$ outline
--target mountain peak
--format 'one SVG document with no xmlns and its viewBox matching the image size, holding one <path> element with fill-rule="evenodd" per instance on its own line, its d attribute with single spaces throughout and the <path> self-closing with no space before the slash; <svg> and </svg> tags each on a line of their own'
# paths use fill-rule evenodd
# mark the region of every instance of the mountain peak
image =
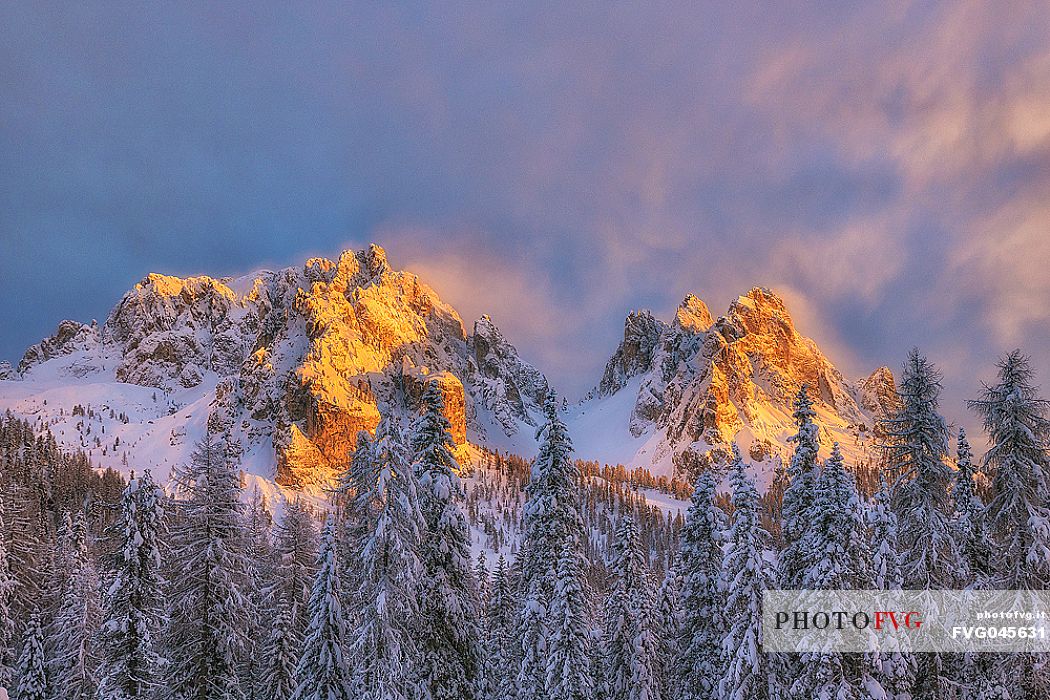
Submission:
<svg viewBox="0 0 1050 700">
<path fill-rule="evenodd" d="M 813 341 L 797 332 L 781 295 L 757 286 L 733 301 L 726 315 L 713 322 L 704 302 L 691 295 L 682 302 L 671 325 L 663 324 L 646 313 L 633 313 L 627 317 L 623 342 L 608 363 L 599 388 L 589 401 L 598 401 L 624 390 L 630 377 L 641 376 L 627 424 L 633 437 L 647 440 L 634 456 L 618 456 L 619 461 L 643 460 L 664 465 L 659 471 L 673 471 L 667 463 L 674 461 L 674 469 L 688 471 L 725 453 L 730 442 L 739 441 L 755 460 L 765 459 L 777 451 L 789 452 L 785 439 L 792 432 L 791 402 L 801 383 L 810 383 L 827 428 L 821 440 L 838 439 L 848 450 L 864 441 L 854 435 L 872 422 L 855 397 L 864 392 L 847 383 Z M 884 402 L 892 392 L 883 373 L 877 372 L 870 389 Z M 595 412 L 584 405 L 583 414 Z"/>
<path fill-rule="evenodd" d="M 413 273 L 392 271 L 382 246 L 374 245 L 344 252 L 336 260 L 320 257 L 277 271 L 262 270 L 234 280 L 149 274 L 125 294 L 101 327 L 63 321 L 53 335 L 27 350 L 21 366 L 26 380 L 67 378 L 72 382 L 85 378 L 117 396 L 146 396 L 141 423 L 133 437 L 143 448 L 129 456 L 143 465 L 160 467 L 186 459 L 185 425 L 203 426 L 243 447 L 249 471 L 295 487 L 324 482 L 353 449 L 359 430 L 375 430 L 381 404 L 412 414 L 426 382 L 439 382 L 455 440 L 485 433 L 488 425 L 511 436 L 521 424 L 531 424 L 550 391 L 545 376 L 522 360 L 487 316 L 479 320 L 469 338 L 459 314 Z M 121 458 L 115 452 L 95 456 L 111 467 Z M 154 457 L 144 445 L 169 445 L 177 454 L 158 448 Z"/>
<path fill-rule="evenodd" d="M 734 301 L 729 310 L 730 315 L 736 314 L 747 317 L 762 316 L 766 317 L 777 315 L 783 316 L 787 323 L 791 325 L 791 319 L 789 315 L 783 298 L 768 288 L 754 287 L 745 294 L 739 297 Z"/>
<path fill-rule="evenodd" d="M 713 325 L 714 321 L 707 305 L 698 297 L 692 294 L 688 294 L 676 310 L 675 322 L 679 328 L 696 333 L 705 332 Z"/>
<path fill-rule="evenodd" d="M 623 339 L 616 351 L 607 363 L 596 393 L 600 396 L 609 396 L 623 388 L 631 378 L 647 371 L 652 366 L 654 355 L 659 346 L 661 337 L 667 328 L 667 324 L 655 318 L 649 310 L 630 311 L 625 319 L 624 324 Z"/>
<path fill-rule="evenodd" d="M 858 401 L 863 408 L 878 417 L 883 418 L 890 415 L 900 408 L 900 398 L 897 392 L 894 374 L 890 368 L 883 366 L 873 371 L 869 376 L 857 382 Z"/>
<path fill-rule="evenodd" d="M 544 375 L 532 365 L 521 359 L 516 348 L 506 339 L 487 313 L 475 321 L 472 334 L 467 341 L 468 352 L 466 374 L 478 410 L 488 412 L 508 437 L 515 436 L 522 425 L 535 426 L 539 424 L 543 406 L 552 392 Z"/>
<path fill-rule="evenodd" d="M 363 256 L 366 267 L 372 277 L 376 277 L 390 271 L 390 267 L 385 249 L 375 243 L 371 243 L 365 251 Z"/>
<path fill-rule="evenodd" d="M 135 286 L 134 291 L 141 293 L 148 293 L 163 297 L 171 298 L 183 296 L 192 296 L 212 291 L 231 300 L 237 296 L 224 282 L 205 275 L 193 276 L 183 278 L 159 273 L 149 273 Z"/>
</svg>

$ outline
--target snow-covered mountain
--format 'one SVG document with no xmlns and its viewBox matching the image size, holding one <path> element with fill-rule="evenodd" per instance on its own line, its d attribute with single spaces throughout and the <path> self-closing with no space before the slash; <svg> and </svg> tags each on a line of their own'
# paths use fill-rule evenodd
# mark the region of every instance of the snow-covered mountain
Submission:
<svg viewBox="0 0 1050 700">
<path fill-rule="evenodd" d="M 225 279 L 148 275 L 122 298 L 103 325 L 63 321 L 52 336 L 29 348 L 16 370 L 0 366 L 0 407 L 47 423 L 62 444 L 84 448 L 102 466 L 152 467 L 163 474 L 188 457 L 195 440 L 209 428 L 226 435 L 252 476 L 293 487 L 324 482 L 349 453 L 358 430 L 375 428 L 382 410 L 412 411 L 427 378 L 441 382 L 455 439 L 531 455 L 536 426 L 551 390 L 543 373 L 523 360 L 487 315 L 467 331 L 459 315 L 416 275 L 391 268 L 381 247 L 374 246 L 344 253 L 336 261 L 315 257 L 301 266 Z M 700 298 L 688 296 L 668 323 L 643 310 L 627 316 L 623 339 L 588 398 L 565 411 L 579 457 L 646 467 L 665 475 L 722 457 L 730 440 L 741 440 L 761 472 L 771 456 L 786 451 L 791 399 L 803 381 L 812 385 L 827 445 L 834 439 L 859 458 L 870 446 L 875 417 L 891 409 L 896 396 L 891 372 L 883 367 L 856 384 L 848 382 L 812 341 L 797 333 L 782 300 L 768 290 L 752 289 L 716 321 Z"/>
<path fill-rule="evenodd" d="M 375 429 L 382 407 L 411 411 L 426 378 L 441 382 L 455 439 L 515 446 L 519 433 L 531 436 L 550 389 L 539 371 L 524 362 L 488 317 L 480 319 L 468 335 L 458 314 L 414 274 L 392 270 L 382 249 L 374 245 L 365 250 L 345 252 L 337 261 L 314 257 L 299 268 L 257 272 L 238 279 L 181 278 L 150 274 L 124 296 L 103 325 L 62 321 L 54 335 L 29 348 L 18 368 L 18 380 L 0 384 L 0 407 L 47 421 L 62 442 L 87 448 L 102 465 L 158 466 L 163 473 L 184 458 L 207 426 L 224 434 L 240 449 L 248 471 L 292 487 L 324 481 L 347 458 L 359 429 Z"/>
<path fill-rule="evenodd" d="M 698 465 L 724 460 L 734 439 L 745 448 L 758 471 L 772 472 L 772 458 L 788 453 L 787 439 L 794 432 L 790 406 L 802 383 L 808 383 L 820 419 L 822 445 L 828 448 L 837 440 L 851 459 L 868 459 L 877 418 L 894 409 L 897 396 L 892 372 L 884 366 L 857 383 L 848 382 L 812 340 L 798 333 L 782 299 L 767 289 L 755 288 L 733 302 L 726 314 L 714 320 L 705 303 L 694 295 L 685 298 L 668 324 L 647 311 L 633 312 L 625 319 L 623 341 L 609 360 L 598 386 L 570 413 L 578 451 L 600 461 L 650 465 L 656 473 L 692 472 Z"/>
</svg>

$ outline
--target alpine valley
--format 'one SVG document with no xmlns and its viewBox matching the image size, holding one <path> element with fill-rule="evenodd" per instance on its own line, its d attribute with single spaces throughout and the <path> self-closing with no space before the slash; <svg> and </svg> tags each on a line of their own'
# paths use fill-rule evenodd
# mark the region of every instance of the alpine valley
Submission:
<svg viewBox="0 0 1050 700">
<path fill-rule="evenodd" d="M 391 268 L 383 249 L 373 244 L 366 249 L 345 252 L 336 260 L 313 258 L 300 267 L 259 271 L 240 278 L 174 277 L 151 273 L 126 293 L 102 325 L 63 320 L 51 336 L 28 348 L 17 368 L 0 365 L 0 408 L 50 429 L 61 446 L 85 451 L 98 466 L 150 468 L 162 478 L 184 461 L 206 430 L 221 435 L 236 451 L 248 477 L 270 488 L 298 489 L 326 483 L 351 454 L 359 430 L 375 431 L 382 411 L 414 411 L 428 380 L 438 380 L 454 438 L 467 455 L 469 444 L 531 457 L 545 402 L 556 397 L 543 373 L 523 359 L 487 315 L 468 325 L 417 275 Z M 691 476 L 700 464 L 728 462 L 730 443 L 738 441 L 760 482 L 768 482 L 777 459 L 790 454 L 791 402 L 803 382 L 815 400 L 822 450 L 837 442 L 853 465 L 872 459 L 876 420 L 897 406 L 893 374 L 884 367 L 857 381 L 847 380 L 815 343 L 797 332 L 785 303 L 772 291 L 756 287 L 734 301 L 723 316 L 715 318 L 701 299 L 690 294 L 667 321 L 643 310 L 626 316 L 623 335 L 590 393 L 576 405 L 558 400 L 579 458 L 648 469 L 660 476 Z"/>
</svg>

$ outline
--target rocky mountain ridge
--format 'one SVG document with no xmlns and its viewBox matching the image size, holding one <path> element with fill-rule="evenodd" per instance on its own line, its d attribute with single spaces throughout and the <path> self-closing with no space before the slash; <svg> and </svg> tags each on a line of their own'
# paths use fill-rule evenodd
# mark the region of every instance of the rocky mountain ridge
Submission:
<svg viewBox="0 0 1050 700">
<path fill-rule="evenodd" d="M 345 251 L 337 260 L 314 257 L 301 266 L 225 279 L 150 274 L 126 293 L 103 324 L 62 321 L 53 335 L 28 349 L 17 369 L 0 376 L 0 407 L 47 420 L 76 447 L 96 447 L 105 461 L 125 460 L 132 464 L 163 458 L 167 465 L 184 458 L 195 436 L 209 430 L 223 434 L 254 473 L 292 488 L 324 483 L 351 452 L 358 430 L 374 430 L 382 409 L 412 414 L 426 381 L 440 383 L 455 439 L 529 454 L 543 404 L 554 395 L 544 374 L 524 360 L 487 315 L 477 320 L 468 333 L 460 316 L 415 274 L 392 269 L 382 248 Z M 632 312 L 625 320 L 623 337 L 593 391 L 579 405 L 565 409 L 581 457 L 648 467 L 660 472 L 689 471 L 724 454 L 729 441 L 740 440 L 759 463 L 784 449 L 791 430 L 790 403 L 802 382 L 810 384 L 824 427 L 823 442 L 837 440 L 860 455 L 868 446 L 875 418 L 892 409 L 896 397 L 892 373 L 883 367 L 858 383 L 848 382 L 812 341 L 797 332 L 782 298 L 757 287 L 735 301 L 726 314 L 715 319 L 702 299 L 689 294 L 668 323 L 646 311 Z M 128 420 L 91 427 L 70 417 L 91 398 Z"/>
<path fill-rule="evenodd" d="M 672 464 L 674 471 L 692 472 L 701 465 L 726 458 L 729 442 L 740 441 L 756 462 L 786 452 L 786 438 L 792 434 L 791 402 L 804 383 L 817 404 L 822 426 L 822 444 L 829 448 L 836 441 L 854 457 L 867 457 L 877 419 L 894 409 L 897 398 L 892 372 L 883 366 L 857 383 L 848 382 L 812 340 L 798 333 L 783 300 L 770 290 L 756 287 L 733 302 L 725 315 L 714 320 L 704 301 L 691 294 L 681 303 L 670 323 L 655 318 L 650 311 L 631 312 L 625 320 L 623 340 L 606 365 L 601 381 L 577 410 L 578 416 L 602 408 L 603 403 L 624 403 L 617 395 L 630 393 L 626 423 L 634 442 L 619 456 L 620 460 L 656 464 Z"/>
<path fill-rule="evenodd" d="M 239 279 L 179 278 L 151 273 L 124 296 L 102 326 L 63 321 L 54 335 L 27 349 L 18 373 L 29 380 L 39 373 L 83 379 L 111 374 L 117 382 L 160 390 L 166 394 L 200 391 L 207 402 L 207 428 L 222 433 L 243 451 L 270 443 L 277 482 L 294 486 L 324 482 L 349 455 L 359 430 L 375 430 L 382 408 L 411 411 L 426 381 L 440 382 L 456 441 L 483 440 L 495 429 L 512 436 L 524 425 L 533 425 L 550 390 L 542 374 L 522 360 L 488 317 L 480 319 L 469 336 L 458 314 L 412 273 L 392 270 L 381 247 L 373 245 L 364 250 L 344 252 L 337 261 L 314 257 L 298 268 L 259 272 Z M 478 411 L 496 420 L 478 422 Z"/>
</svg>

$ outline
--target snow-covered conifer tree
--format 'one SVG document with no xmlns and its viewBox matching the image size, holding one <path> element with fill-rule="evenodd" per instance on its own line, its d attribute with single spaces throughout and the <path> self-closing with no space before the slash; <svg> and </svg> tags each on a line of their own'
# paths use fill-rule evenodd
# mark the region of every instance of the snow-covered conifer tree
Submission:
<svg viewBox="0 0 1050 700">
<path fill-rule="evenodd" d="M 178 520 L 173 530 L 172 570 L 179 573 L 173 577 L 169 598 L 165 647 L 170 663 L 167 669 L 164 697 L 179 700 L 206 698 L 210 700 L 235 700 L 243 697 L 238 672 L 246 641 L 245 627 L 250 609 L 239 587 L 248 569 L 244 548 L 240 475 L 226 457 L 222 443 L 207 434 L 196 447 L 188 465 L 176 471 L 174 477 L 179 499 L 173 503 Z"/>
<path fill-rule="evenodd" d="M 679 562 L 682 582 L 680 599 L 681 621 L 678 652 L 675 663 L 678 677 L 677 684 L 682 700 L 707 700 L 716 696 L 718 681 L 723 674 L 725 657 L 722 647 L 722 628 L 717 622 L 725 608 L 725 591 L 722 576 L 723 553 L 722 546 L 725 536 L 726 519 L 724 513 L 715 503 L 716 480 L 710 471 L 704 471 L 697 478 L 681 535 Z"/>
<path fill-rule="evenodd" d="M 425 530 L 421 543 L 423 571 L 420 610 L 422 620 L 420 647 L 423 669 L 433 700 L 470 700 L 476 694 L 480 664 L 480 644 L 478 585 L 472 569 L 469 528 L 460 504 L 465 496 L 458 476 L 459 466 L 452 452 L 453 443 L 450 425 L 444 414 L 444 400 L 438 383 L 428 382 L 422 398 L 423 413 L 413 425 L 412 444 L 414 456 L 413 467 L 420 481 L 420 504 Z"/>
<path fill-rule="evenodd" d="M 366 431 L 357 432 L 355 450 L 345 470 L 339 474 L 333 492 L 333 501 L 341 518 L 342 534 L 337 540 L 341 564 L 343 569 L 344 589 L 348 600 L 353 600 L 361 588 L 360 575 L 361 571 L 359 558 L 378 518 L 380 502 L 370 497 L 379 474 L 378 463 L 374 455 L 373 437 Z M 358 609 L 364 605 L 360 600 L 347 607 L 348 611 Z"/>
<path fill-rule="evenodd" d="M 733 494 L 734 517 L 725 554 L 722 575 L 727 591 L 726 603 L 721 616 L 730 624 L 723 640 L 723 651 L 726 657 L 726 664 L 718 686 L 718 697 L 722 700 L 766 700 L 777 697 L 777 680 L 771 660 L 760 651 L 762 592 L 773 587 L 773 571 L 767 556 L 769 535 L 761 526 L 758 518 L 759 498 L 754 483 L 747 473 L 738 448 L 733 445 L 734 459 L 730 472 Z"/>
<path fill-rule="evenodd" d="M 980 588 L 986 587 L 990 573 L 990 560 L 992 549 L 984 515 L 984 505 L 976 493 L 974 479 L 976 468 L 973 462 L 973 455 L 964 429 L 960 427 L 957 439 L 957 465 L 952 492 L 952 499 L 954 506 L 954 530 L 959 542 L 959 547 L 971 576 L 970 585 Z"/>
<path fill-rule="evenodd" d="M 162 585 L 160 548 L 158 540 L 162 513 L 160 491 L 147 470 L 141 477 L 131 479 L 121 496 L 120 515 L 115 530 L 121 544 L 117 557 L 115 574 L 104 598 L 104 620 L 99 637 L 101 655 L 99 671 L 99 700 L 143 700 L 152 697 L 159 663 L 154 641 L 161 626 L 162 615 L 161 591 Z"/>
<path fill-rule="evenodd" d="M 477 586 L 477 596 L 480 608 L 480 617 L 484 618 L 484 613 L 488 600 L 489 591 L 491 580 L 485 551 L 480 551 L 476 559 L 474 566 L 474 573 Z"/>
<path fill-rule="evenodd" d="M 19 657 L 16 671 L 17 683 L 13 700 L 49 700 L 49 693 L 44 646 L 44 635 L 40 619 L 40 611 L 34 611 L 26 625 L 23 635 L 24 639 L 21 653 Z"/>
<path fill-rule="evenodd" d="M 994 564 L 996 585 L 1002 588 L 1036 590 L 1050 588 L 1050 420 L 1047 416 L 1050 403 L 1038 397 L 1029 360 L 1018 351 L 1013 351 L 999 362 L 998 384 L 986 387 L 982 399 L 970 403 L 984 421 L 992 445 L 984 457 L 984 470 L 992 476 L 991 494 L 987 509 L 987 521 L 996 545 Z"/>
<path fill-rule="evenodd" d="M 948 490 L 951 480 L 951 470 L 946 461 L 948 434 L 946 423 L 937 411 L 941 387 L 939 371 L 917 350 L 913 350 L 905 364 L 899 391 L 902 408 L 883 424 L 888 440 L 886 447 L 889 468 L 897 477 L 892 493 L 892 505 L 898 520 L 899 549 L 905 589 L 935 589 L 954 588 L 966 581 L 965 564 L 958 549 L 951 525 L 951 507 Z"/>
<path fill-rule="evenodd" d="M 991 496 L 985 512 L 988 531 L 994 545 L 990 563 L 992 585 L 1005 589 L 1037 590 L 1050 588 L 1050 421 L 1047 417 L 1050 404 L 1038 396 L 1029 359 L 1019 351 L 1012 351 L 999 362 L 998 383 L 986 387 L 981 398 L 969 404 L 983 419 L 991 444 L 984 458 L 984 471 L 992 476 Z M 1050 697 L 1050 666 L 1042 654 L 1009 654 L 1000 658 L 986 660 L 991 667 L 984 676 L 1008 682 L 1010 698 Z M 984 693 L 994 695 L 1002 690 L 993 684 Z"/>
<path fill-rule="evenodd" d="M 242 688 L 246 696 L 254 697 L 263 691 L 258 686 L 265 659 L 264 650 L 271 627 L 265 622 L 273 616 L 272 606 L 266 605 L 265 593 L 270 586 L 274 576 L 273 545 L 271 538 L 272 519 L 267 509 L 264 497 L 256 486 L 249 500 L 244 517 L 244 533 L 246 568 L 243 583 L 243 593 L 250 606 L 250 617 L 245 626 L 248 650 L 245 655 L 245 663 L 241 664 L 240 674 Z"/>
<path fill-rule="evenodd" d="M 872 565 L 873 587 L 879 590 L 900 590 L 903 585 L 903 576 L 900 566 L 900 557 L 898 552 L 897 519 L 891 505 L 890 487 L 883 478 L 866 515 L 869 531 L 869 549 L 872 555 Z M 891 698 L 900 698 L 910 692 L 915 669 L 915 660 L 912 655 L 900 653 L 879 654 L 877 662 L 879 672 L 878 680 Z"/>
<path fill-rule="evenodd" d="M 546 405 L 547 419 L 537 436 L 541 448 L 532 465 L 529 483 L 526 488 L 527 500 L 522 513 L 523 542 L 520 557 L 521 561 L 523 601 L 519 626 L 521 645 L 521 663 L 518 675 L 519 696 L 521 700 L 542 700 L 547 697 L 546 686 L 549 658 L 546 651 L 550 640 L 550 623 L 549 612 L 561 557 L 577 556 L 577 565 L 569 568 L 582 573 L 584 566 L 582 547 L 583 526 L 579 502 L 579 469 L 571 458 L 572 444 L 566 427 L 557 414 L 556 405 L 552 398 Z M 586 655 L 586 648 L 564 653 L 573 659 Z M 579 588 L 586 589 L 582 581 Z"/>
<path fill-rule="evenodd" d="M 14 606 L 17 581 L 11 568 L 11 558 L 7 544 L 3 500 L 0 498 L 0 687 L 5 688 L 12 687 L 15 639 L 17 631 Z"/>
<path fill-rule="evenodd" d="M 870 537 L 869 548 L 872 554 L 873 570 L 873 582 L 876 589 L 883 590 L 897 590 L 903 587 L 903 575 L 901 571 L 898 538 L 898 524 L 896 515 L 891 506 L 890 487 L 883 478 L 880 488 L 875 494 L 867 514 Z"/>
<path fill-rule="evenodd" d="M 101 609 L 99 597 L 99 580 L 95 566 L 88 551 L 86 539 L 86 525 L 83 513 L 78 512 L 73 523 L 69 554 L 67 583 L 48 633 L 51 656 L 49 663 L 49 676 L 55 694 L 67 700 L 93 700 L 97 695 L 98 682 L 97 678 L 98 652 L 95 642 L 95 635 L 101 623 Z"/>
<path fill-rule="evenodd" d="M 953 474 L 947 463 L 948 433 L 946 422 L 938 412 L 941 387 L 939 371 L 916 349 L 911 352 L 905 364 L 899 391 L 901 402 L 901 409 L 884 423 L 886 455 L 890 472 L 896 474 L 891 501 L 898 520 L 898 541 L 904 589 L 951 589 L 964 585 L 970 578 L 953 529 L 949 488 Z M 954 671 L 960 665 L 939 654 L 924 654 L 916 658 L 915 694 L 934 698 L 949 697 L 957 680 Z"/>
<path fill-rule="evenodd" d="M 546 622 L 547 608 L 538 585 L 534 584 L 530 588 L 525 590 L 518 625 L 520 643 L 519 662 L 516 685 L 518 695 L 521 700 L 541 700 L 546 697 L 546 639 L 547 631 Z"/>
<path fill-rule="evenodd" d="M 294 700 L 349 700 L 353 697 L 351 679 L 343 654 L 346 632 L 342 611 L 340 579 L 336 557 L 335 519 L 329 516 L 322 533 L 317 562 L 317 569 L 307 609 L 308 624 L 302 653 L 296 671 L 296 688 L 293 696 Z M 377 700 L 386 696 L 376 695 Z"/>
<path fill-rule="evenodd" d="M 808 394 L 808 385 L 803 384 L 794 400 L 794 415 L 797 431 L 788 441 L 795 443 L 795 449 L 787 473 L 789 481 L 783 495 L 781 536 L 784 546 L 778 561 L 778 582 L 783 589 L 797 589 L 802 587 L 802 579 L 812 560 L 812 553 L 806 551 L 805 534 L 812 520 L 810 511 L 816 499 L 815 490 L 819 472 L 817 457 L 819 446 L 817 425 L 813 422 L 816 415 Z"/>
<path fill-rule="evenodd" d="M 257 685 L 259 694 L 263 700 L 290 700 L 295 689 L 296 667 L 298 663 L 298 649 L 294 644 L 290 615 L 283 605 L 279 605 L 274 613 L 270 634 L 263 648 L 261 678 Z"/>
<path fill-rule="evenodd" d="M 852 477 L 846 469 L 837 442 L 820 474 L 815 491 L 817 498 L 810 511 L 813 520 L 805 535 L 805 550 L 815 554 L 801 581 L 805 589 L 826 590 L 870 589 L 875 585 L 863 509 Z M 798 677 L 792 682 L 792 692 L 797 697 L 828 698 L 850 698 L 880 700 L 886 694 L 880 683 L 881 671 L 877 658 L 868 654 L 808 653 L 801 656 Z"/>
<path fill-rule="evenodd" d="M 608 700 L 660 700 L 656 656 L 658 650 L 652 623 L 652 598 L 648 590 L 646 557 L 642 549 L 637 526 L 632 516 L 625 514 L 621 519 L 614 547 L 615 554 L 611 567 L 613 583 L 605 611 L 605 633 L 603 641 L 603 654 L 606 665 L 605 679 L 607 686 Z"/>
<path fill-rule="evenodd" d="M 275 539 L 275 566 L 274 579 L 268 592 L 274 605 L 283 609 L 289 618 L 291 638 L 289 642 L 298 655 L 308 621 L 306 610 L 315 577 L 318 554 L 318 536 L 313 517 L 298 497 L 287 502 L 284 514 L 276 528 Z"/>
<path fill-rule="evenodd" d="M 356 559 L 360 564 L 356 602 L 360 605 L 350 647 L 356 669 L 355 684 L 361 697 L 379 700 L 428 700 L 429 692 L 426 682 L 421 680 L 418 645 L 420 619 L 418 605 L 422 568 L 419 553 L 423 524 L 418 502 L 418 484 L 407 449 L 392 418 L 386 417 L 380 422 L 368 462 L 360 465 L 354 510 L 355 517 L 375 517 Z M 354 530 L 363 531 L 358 524 Z"/>
<path fill-rule="evenodd" d="M 588 626 L 589 618 L 589 601 L 584 585 L 584 575 L 580 569 L 581 559 L 573 547 L 567 547 L 557 562 L 558 567 L 549 612 L 550 639 L 547 645 L 546 686 L 549 700 L 588 700 L 594 697 L 593 681 L 591 675 L 590 643 Z"/>
<path fill-rule="evenodd" d="M 654 613 L 654 635 L 657 641 L 656 667 L 658 682 L 659 696 L 668 700 L 679 697 L 676 688 L 676 672 L 675 663 L 678 652 L 681 629 L 680 595 L 681 579 L 677 561 L 671 561 L 658 591 Z"/>
<path fill-rule="evenodd" d="M 506 559 L 501 555 L 493 572 L 485 618 L 485 631 L 483 700 L 513 700 L 516 696 L 516 681 L 519 665 L 516 623 L 517 623 L 516 597 Z"/>
<path fill-rule="evenodd" d="M 804 589 L 830 590 L 837 589 L 868 589 L 875 586 L 863 508 L 853 478 L 846 469 L 839 445 L 835 442 L 831 455 L 824 465 L 817 482 L 816 499 L 811 510 L 812 521 L 807 531 L 805 548 L 816 555 L 801 578 Z"/>
</svg>

